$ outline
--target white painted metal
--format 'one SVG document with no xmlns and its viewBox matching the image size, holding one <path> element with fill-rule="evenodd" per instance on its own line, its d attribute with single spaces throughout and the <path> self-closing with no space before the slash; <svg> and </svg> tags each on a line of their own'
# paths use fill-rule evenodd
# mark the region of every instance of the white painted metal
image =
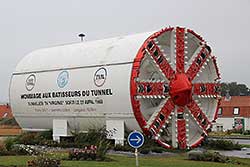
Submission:
<svg viewBox="0 0 250 167">
<path fill-rule="evenodd" d="M 124 145 L 124 131 L 125 133 L 124 121 L 122 120 L 107 120 L 106 122 L 107 138 L 109 139 L 113 139 L 115 140 L 115 144 L 118 145 L 118 144 L 120 145 Z"/>
<path fill-rule="evenodd" d="M 68 123 L 67 120 L 55 119 L 53 121 L 53 140 L 58 141 L 60 141 L 60 137 L 63 136 L 69 136 L 71 135 L 70 131 L 68 127 Z"/>
<path fill-rule="evenodd" d="M 42 49 L 32 52 L 21 60 L 12 76 L 10 87 L 10 98 L 12 110 L 15 117 L 22 128 L 27 130 L 38 129 L 52 129 L 54 119 L 62 119 L 67 121 L 71 130 L 80 131 L 86 131 L 90 128 L 98 128 L 103 127 L 108 119 L 117 119 L 124 120 L 127 128 L 132 130 L 136 129 L 141 130 L 134 118 L 130 100 L 130 80 L 132 63 L 139 49 L 148 36 L 153 33 L 144 33 L 135 35 L 81 43 L 60 46 Z M 54 92 L 80 92 L 80 97 L 46 97 L 44 96 Z M 96 85 L 94 79 L 96 72 L 101 68 L 105 68 L 106 72 L 105 80 L 103 85 Z M 65 75 L 67 82 L 65 86 L 58 83 L 60 73 L 66 73 Z M 38 98 L 26 98 L 21 99 L 21 95 L 38 94 L 44 97 Z M 107 90 L 109 95 L 94 95 L 97 90 Z M 89 92 L 89 96 L 84 94 Z"/>
<path fill-rule="evenodd" d="M 117 37 L 108 39 L 77 43 L 75 44 L 65 45 L 47 48 L 37 50 L 29 54 L 21 60 L 21 62 L 17 65 L 16 70 L 14 73 L 15 74 L 26 72 L 28 73 L 36 71 L 43 71 L 70 68 L 84 67 L 105 65 L 114 64 L 133 62 L 136 54 L 143 43 L 153 32 L 149 33 L 145 33 L 127 36 L 121 37 Z"/>
</svg>

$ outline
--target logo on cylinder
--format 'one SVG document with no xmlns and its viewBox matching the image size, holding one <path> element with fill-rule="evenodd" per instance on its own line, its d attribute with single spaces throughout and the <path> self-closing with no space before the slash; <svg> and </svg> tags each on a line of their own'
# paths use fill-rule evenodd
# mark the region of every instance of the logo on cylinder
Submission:
<svg viewBox="0 0 250 167">
<path fill-rule="evenodd" d="M 100 68 L 95 72 L 94 77 L 94 84 L 98 87 L 102 87 L 100 86 L 104 85 L 105 82 L 107 77 L 107 70 L 103 67 L 101 68 Z"/>
<path fill-rule="evenodd" d="M 59 74 L 57 78 L 57 83 L 58 87 L 62 88 L 66 86 L 68 82 L 69 78 L 69 74 L 68 71 L 63 71 L 60 73 Z"/>
<path fill-rule="evenodd" d="M 36 78 L 34 74 L 32 74 L 27 77 L 25 86 L 28 91 L 31 91 L 34 87 L 36 82 Z"/>
</svg>

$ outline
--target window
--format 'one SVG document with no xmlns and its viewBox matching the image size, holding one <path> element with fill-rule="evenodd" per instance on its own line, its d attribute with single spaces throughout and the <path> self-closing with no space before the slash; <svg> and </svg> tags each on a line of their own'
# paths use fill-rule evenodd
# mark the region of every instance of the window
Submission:
<svg viewBox="0 0 250 167">
<path fill-rule="evenodd" d="M 222 115 L 222 109 L 221 106 L 218 110 L 218 115 Z"/>
<path fill-rule="evenodd" d="M 234 115 L 239 115 L 240 110 L 239 107 L 234 107 L 233 112 Z"/>
<path fill-rule="evenodd" d="M 217 130 L 216 128 L 217 132 L 222 132 L 223 130 L 223 126 L 221 125 L 217 125 Z"/>
<path fill-rule="evenodd" d="M 6 113 L 3 114 L 2 118 L 6 118 L 8 115 L 7 111 Z"/>
</svg>

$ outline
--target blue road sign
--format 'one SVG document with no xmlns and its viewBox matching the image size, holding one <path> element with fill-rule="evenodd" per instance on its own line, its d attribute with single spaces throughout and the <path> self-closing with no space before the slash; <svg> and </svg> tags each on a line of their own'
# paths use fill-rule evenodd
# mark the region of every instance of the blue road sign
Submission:
<svg viewBox="0 0 250 167">
<path fill-rule="evenodd" d="M 128 137 L 128 139 L 127 139 L 130 146 L 136 149 L 142 146 L 144 142 L 144 136 L 142 135 L 143 134 L 137 131 L 133 131 L 135 132 L 131 132 Z"/>
</svg>

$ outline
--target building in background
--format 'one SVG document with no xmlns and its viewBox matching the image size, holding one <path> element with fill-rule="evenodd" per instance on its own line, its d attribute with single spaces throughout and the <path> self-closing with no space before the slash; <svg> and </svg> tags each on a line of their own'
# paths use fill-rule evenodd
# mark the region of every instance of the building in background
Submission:
<svg viewBox="0 0 250 167">
<path fill-rule="evenodd" d="M 13 113 L 12 115 L 11 109 L 8 103 L 6 104 L 0 104 L 0 119 L 7 118 L 13 118 Z"/>
<path fill-rule="evenodd" d="M 218 118 L 215 125 L 214 130 L 217 131 L 224 131 L 233 129 L 242 130 L 250 130 L 250 96 L 227 96 L 222 98 L 221 103 L 219 107 L 218 114 Z"/>
<path fill-rule="evenodd" d="M 13 116 L 11 108 L 8 103 L 6 105 L 6 103 L 4 104 L 0 104 L 0 137 L 4 137 L 15 136 L 21 134 L 22 132 L 21 128 L 20 128 L 15 119 Z"/>
</svg>

